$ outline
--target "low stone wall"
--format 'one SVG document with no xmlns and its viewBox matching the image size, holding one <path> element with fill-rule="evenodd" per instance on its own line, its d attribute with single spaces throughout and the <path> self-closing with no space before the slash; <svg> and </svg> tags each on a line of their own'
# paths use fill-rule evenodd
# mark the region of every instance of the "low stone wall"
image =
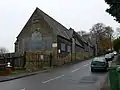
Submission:
<svg viewBox="0 0 120 90">
<path fill-rule="evenodd" d="M 68 55 L 64 57 L 60 56 L 58 56 L 56 64 L 58 66 L 72 62 L 71 61 L 71 53 L 68 54 Z"/>
<path fill-rule="evenodd" d="M 92 56 L 92 54 L 88 52 L 83 53 L 79 52 L 75 53 L 69 53 L 63 56 L 64 55 L 56 54 L 57 55 L 53 54 L 52 55 L 50 58 L 50 51 L 38 51 L 36 52 L 26 52 L 25 55 L 26 59 L 26 63 L 25 65 L 26 71 L 36 71 L 41 69 L 45 67 L 49 67 L 48 68 L 52 66 L 59 66 L 69 63 L 82 61 L 88 59 Z M 55 58 L 56 56 L 56 60 Z"/>
<path fill-rule="evenodd" d="M 50 67 L 50 54 L 49 54 L 45 52 L 26 52 L 26 66 L 25 64 L 26 71 L 35 71 L 45 67 Z"/>
<path fill-rule="evenodd" d="M 84 60 L 84 56 L 83 53 L 79 52 L 77 52 L 76 55 L 76 60 Z"/>
</svg>

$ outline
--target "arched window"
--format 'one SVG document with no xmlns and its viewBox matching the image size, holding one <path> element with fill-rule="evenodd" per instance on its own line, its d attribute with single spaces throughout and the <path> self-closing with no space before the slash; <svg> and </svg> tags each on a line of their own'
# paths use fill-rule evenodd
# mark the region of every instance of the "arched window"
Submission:
<svg viewBox="0 0 120 90">
<path fill-rule="evenodd" d="M 44 45 L 43 46 L 44 42 L 42 40 L 42 36 L 40 32 L 38 31 L 36 31 L 32 33 L 31 42 L 31 50 L 34 51 L 43 49 Z"/>
<path fill-rule="evenodd" d="M 36 31 L 32 33 L 32 38 L 30 39 L 35 40 L 42 40 L 42 36 L 40 32 Z"/>
</svg>

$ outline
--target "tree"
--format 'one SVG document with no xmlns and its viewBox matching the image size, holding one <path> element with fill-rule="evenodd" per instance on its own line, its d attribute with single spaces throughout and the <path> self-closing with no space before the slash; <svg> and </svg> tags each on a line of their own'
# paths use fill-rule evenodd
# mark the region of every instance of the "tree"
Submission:
<svg viewBox="0 0 120 90">
<path fill-rule="evenodd" d="M 96 53 L 102 52 L 105 51 L 110 48 L 112 49 L 112 39 L 113 31 L 112 27 L 108 26 L 104 25 L 106 24 L 100 23 L 96 23 L 98 24 L 93 25 L 92 29 L 90 29 L 90 31 L 92 38 L 96 38 L 94 39 L 95 41 L 94 40 L 96 48 Z"/>
<path fill-rule="evenodd" d="M 100 48 L 102 51 L 106 51 L 111 48 L 112 50 L 111 46 L 112 46 L 111 40 L 108 38 L 104 38 L 100 40 L 99 45 L 100 43 Z"/>
<path fill-rule="evenodd" d="M 108 38 L 112 38 L 113 32 L 114 32 L 112 28 L 113 27 L 108 26 L 106 27 L 105 28 L 105 33 Z"/>
<path fill-rule="evenodd" d="M 113 46 L 115 51 L 119 51 L 120 49 L 120 37 L 116 39 L 113 41 Z"/>
<path fill-rule="evenodd" d="M 94 25 L 93 25 L 91 30 L 90 28 L 91 38 L 95 39 L 93 41 L 94 45 L 96 48 L 96 54 L 98 54 L 100 50 L 99 47 L 100 49 L 100 38 L 102 37 L 102 33 L 105 28 L 105 25 L 102 23 L 98 23 Z"/>
<path fill-rule="evenodd" d="M 92 33 L 96 36 L 96 35 L 99 36 L 100 36 L 100 35 L 103 31 L 105 27 L 106 26 L 102 23 L 98 23 L 94 25 L 93 25 L 92 29 L 89 31 Z"/>
<path fill-rule="evenodd" d="M 113 19 L 120 23 L 120 0 L 105 0 L 105 2 L 111 7 L 107 9 L 106 8 L 106 12 L 110 14 L 111 16 L 115 17 L 115 19 Z"/>
<path fill-rule="evenodd" d="M 8 53 L 9 51 L 4 47 L 0 47 L 0 54 Z"/>
<path fill-rule="evenodd" d="M 113 27 L 108 26 L 106 27 L 105 28 L 105 32 L 106 36 L 105 34 L 106 38 L 107 39 L 108 39 L 111 50 L 112 50 L 112 49 L 113 45 L 112 47 L 113 43 L 112 45 L 113 40 L 112 42 L 113 35 L 113 31 L 114 32 L 112 28 Z"/>
<path fill-rule="evenodd" d="M 119 38 L 120 36 L 120 27 L 117 27 L 115 31 L 112 36 L 113 36 L 113 39 Z"/>
<path fill-rule="evenodd" d="M 116 28 L 116 37 L 120 37 L 120 28 L 118 28 L 120 27 Z"/>
</svg>

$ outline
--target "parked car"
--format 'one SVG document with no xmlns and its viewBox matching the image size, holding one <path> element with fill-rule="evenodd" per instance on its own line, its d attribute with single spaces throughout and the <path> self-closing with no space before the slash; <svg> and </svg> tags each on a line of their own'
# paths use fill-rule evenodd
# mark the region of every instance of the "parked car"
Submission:
<svg viewBox="0 0 120 90">
<path fill-rule="evenodd" d="M 91 63 L 91 72 L 93 72 L 97 70 L 102 70 L 107 71 L 108 66 L 108 62 L 106 61 L 105 57 L 97 57 L 93 59 Z"/>
<path fill-rule="evenodd" d="M 110 53 L 110 54 L 113 60 L 114 56 L 114 53 Z"/>
<path fill-rule="evenodd" d="M 106 54 L 105 57 L 105 59 L 108 61 L 112 61 L 113 57 L 112 54 L 108 53 L 110 54 Z"/>
<path fill-rule="evenodd" d="M 117 55 L 117 52 L 115 51 L 112 53 L 115 55 Z"/>
</svg>

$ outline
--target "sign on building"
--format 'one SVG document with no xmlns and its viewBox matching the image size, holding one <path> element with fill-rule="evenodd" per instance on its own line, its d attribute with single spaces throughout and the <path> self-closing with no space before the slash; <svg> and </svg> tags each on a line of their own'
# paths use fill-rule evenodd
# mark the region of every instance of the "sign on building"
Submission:
<svg viewBox="0 0 120 90">
<path fill-rule="evenodd" d="M 57 43 L 53 43 L 52 46 L 53 47 L 57 47 Z"/>
</svg>

